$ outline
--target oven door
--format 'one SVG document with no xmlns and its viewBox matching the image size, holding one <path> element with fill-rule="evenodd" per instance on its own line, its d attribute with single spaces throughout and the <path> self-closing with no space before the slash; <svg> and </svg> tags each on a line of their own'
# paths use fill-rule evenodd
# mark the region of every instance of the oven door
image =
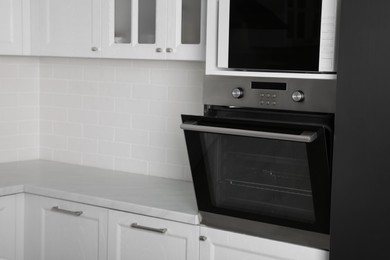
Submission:
<svg viewBox="0 0 390 260">
<path fill-rule="evenodd" d="M 301 124 L 284 123 L 279 121 L 274 123 L 250 120 L 244 120 L 182 115 L 183 123 L 181 127 L 184 131 L 199 210 L 202 212 L 267 223 L 322 233 L 329 233 L 330 191 L 330 163 L 328 153 L 329 149 L 325 127 Z"/>
</svg>

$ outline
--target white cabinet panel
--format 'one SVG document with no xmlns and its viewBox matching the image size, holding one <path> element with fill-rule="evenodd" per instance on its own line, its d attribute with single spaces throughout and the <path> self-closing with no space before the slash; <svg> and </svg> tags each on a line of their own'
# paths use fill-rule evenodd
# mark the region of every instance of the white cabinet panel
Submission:
<svg viewBox="0 0 390 260">
<path fill-rule="evenodd" d="M 106 209 L 65 201 L 30 195 L 26 196 L 26 228 L 25 239 L 26 259 L 57 260 L 105 260 L 107 256 L 106 248 L 107 238 L 107 211 Z"/>
<path fill-rule="evenodd" d="M 168 0 L 167 18 L 168 20 L 166 45 L 167 59 L 172 60 L 204 60 L 205 58 L 206 13 L 206 0 Z"/>
<path fill-rule="evenodd" d="M 204 60 L 205 55 L 206 1 L 207 0 L 104 0 L 102 10 L 102 56 L 113 58 L 154 59 L 185 60 Z"/>
<path fill-rule="evenodd" d="M 19 195 L 15 195 L 0 197 L 0 260 L 23 260 L 23 195 L 21 194 Z"/>
<path fill-rule="evenodd" d="M 102 53 L 103 57 L 118 58 L 151 59 L 165 59 L 165 50 L 164 52 L 166 33 L 166 13 L 167 5 L 166 0 L 104 0 L 102 8 Z"/>
<path fill-rule="evenodd" d="M 281 242 L 230 232 L 213 229 L 205 227 L 201 227 L 200 233 L 206 240 L 200 242 L 200 260 L 329 260 L 329 253 L 326 251 L 287 243 Z"/>
<path fill-rule="evenodd" d="M 32 22 L 33 26 L 32 31 L 32 50 L 33 54 L 55 56 L 69 56 L 96 57 L 100 56 L 100 0 L 33 0 L 32 7 Z"/>
<path fill-rule="evenodd" d="M 198 239 L 199 235 L 199 228 L 195 226 L 138 215 L 114 211 L 110 211 L 109 216 L 109 240 L 108 259 L 113 260 L 123 260 L 127 259 L 146 260 L 156 259 L 167 260 L 199 260 L 199 243 Z"/>
<path fill-rule="evenodd" d="M 22 54 L 22 39 L 23 26 L 22 19 L 22 0 L 0 0 L 0 54 L 14 54 L 12 55 Z"/>
</svg>

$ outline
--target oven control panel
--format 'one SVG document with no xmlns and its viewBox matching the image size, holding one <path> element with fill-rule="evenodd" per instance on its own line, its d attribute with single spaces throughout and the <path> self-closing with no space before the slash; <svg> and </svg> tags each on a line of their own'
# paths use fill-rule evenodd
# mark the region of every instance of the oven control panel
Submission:
<svg viewBox="0 0 390 260">
<path fill-rule="evenodd" d="M 276 79 L 266 79 L 239 77 L 215 76 L 206 76 L 204 85 L 203 98 L 204 104 L 209 105 L 214 105 L 255 108 L 302 111 L 319 112 L 334 113 L 335 108 L 336 84 L 336 80 L 300 79 L 280 79 L 280 82 Z"/>
</svg>

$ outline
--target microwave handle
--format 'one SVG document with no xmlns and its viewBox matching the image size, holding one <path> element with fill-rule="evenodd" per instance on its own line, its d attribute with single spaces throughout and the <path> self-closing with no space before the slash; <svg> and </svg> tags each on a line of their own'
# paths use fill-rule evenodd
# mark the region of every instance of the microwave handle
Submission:
<svg viewBox="0 0 390 260">
<path fill-rule="evenodd" d="M 184 130 L 200 132 L 204 132 L 221 134 L 242 136 L 260 138 L 273 139 L 298 142 L 311 143 L 318 138 L 317 132 L 308 131 L 304 131 L 299 135 L 279 133 L 272 132 L 258 131 L 239 129 L 228 128 L 205 126 L 201 125 L 197 125 L 196 122 L 184 122 L 180 127 Z"/>
</svg>

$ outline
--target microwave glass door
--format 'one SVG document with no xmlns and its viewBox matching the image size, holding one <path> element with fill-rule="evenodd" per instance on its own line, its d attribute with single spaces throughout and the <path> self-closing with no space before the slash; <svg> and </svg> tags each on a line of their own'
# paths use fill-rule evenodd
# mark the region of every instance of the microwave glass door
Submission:
<svg viewBox="0 0 390 260">
<path fill-rule="evenodd" d="M 200 119 L 196 121 L 192 119 L 188 121 L 184 120 L 182 127 L 185 131 L 186 139 L 199 210 L 212 213 L 288 226 L 326 233 L 328 232 L 329 212 L 330 175 L 328 158 L 324 132 L 322 128 L 314 129 L 272 127 L 259 125 L 244 127 L 241 123 L 232 121 L 223 124 L 217 119 Z"/>
<path fill-rule="evenodd" d="M 228 63 L 228 67 L 233 69 L 274 71 L 272 70 L 291 71 L 319 71 L 320 41 L 322 0 L 230 0 Z"/>
</svg>

